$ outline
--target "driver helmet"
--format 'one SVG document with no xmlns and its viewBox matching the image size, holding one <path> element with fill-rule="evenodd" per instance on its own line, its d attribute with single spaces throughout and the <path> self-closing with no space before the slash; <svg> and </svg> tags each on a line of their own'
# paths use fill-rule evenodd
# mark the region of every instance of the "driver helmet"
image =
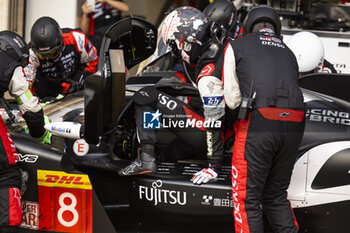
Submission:
<svg viewBox="0 0 350 233">
<path fill-rule="evenodd" d="M 322 70 L 324 58 L 324 49 L 323 44 L 319 37 L 313 33 L 304 31 L 306 32 L 299 32 L 295 34 L 288 40 L 286 44 L 292 51 L 296 57 L 299 68 L 300 73 L 314 72 L 318 72 Z"/>
<path fill-rule="evenodd" d="M 192 7 L 187 6 L 181 7 L 175 9 L 168 14 L 164 20 L 164 24 L 162 28 L 162 38 L 164 43 L 171 48 L 174 53 L 187 63 L 192 64 L 196 64 L 202 52 L 208 45 L 208 40 L 210 37 L 210 24 L 208 18 L 199 10 Z"/>
<path fill-rule="evenodd" d="M 41 60 L 54 59 L 58 57 L 61 53 L 63 46 L 63 40 L 62 31 L 57 22 L 53 18 L 44 16 L 38 19 L 34 24 L 31 30 L 31 41 L 30 43 L 31 47 L 35 53 Z"/>
<path fill-rule="evenodd" d="M 216 0 L 207 6 L 203 11 L 204 14 L 212 21 L 217 23 L 221 30 L 224 37 L 232 37 L 235 32 L 237 21 L 237 10 L 232 1 L 226 0 Z"/>
<path fill-rule="evenodd" d="M 275 33 L 278 37 L 281 35 L 281 21 L 278 13 L 271 7 L 267 5 L 262 4 L 254 7 L 249 11 L 245 18 L 243 22 L 243 25 L 244 35 L 246 35 L 250 33 L 258 31 L 262 28 L 264 28 L 264 27 L 273 29 Z"/>
<path fill-rule="evenodd" d="M 14 32 L 10 31 L 1 31 L 0 34 L 0 51 L 16 61 L 23 67 L 27 66 L 29 61 L 29 47 L 25 41 L 21 36 Z"/>
</svg>

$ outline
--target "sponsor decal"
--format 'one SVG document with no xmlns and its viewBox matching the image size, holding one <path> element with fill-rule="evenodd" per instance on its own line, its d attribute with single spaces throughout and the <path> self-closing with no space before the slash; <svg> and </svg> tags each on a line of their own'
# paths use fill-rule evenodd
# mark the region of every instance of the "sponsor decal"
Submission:
<svg viewBox="0 0 350 233">
<path fill-rule="evenodd" d="M 52 126 L 51 129 L 53 131 L 67 133 L 71 133 L 71 129 L 69 128 L 62 127 Z"/>
<path fill-rule="evenodd" d="M 210 201 L 214 200 L 213 199 L 213 197 L 211 196 L 205 195 L 204 194 L 202 199 L 204 200 L 200 203 L 203 205 L 210 205 Z"/>
<path fill-rule="evenodd" d="M 209 156 L 213 156 L 213 137 L 212 132 L 208 131 L 206 131 L 207 145 L 207 155 Z"/>
<path fill-rule="evenodd" d="M 37 56 L 36 55 L 34 56 L 35 55 L 30 55 L 30 59 L 28 60 L 32 61 L 32 63 L 38 64 L 39 62 L 39 60 Z"/>
<path fill-rule="evenodd" d="M 148 92 L 144 91 L 139 91 L 139 95 L 140 94 L 143 96 L 150 98 L 150 94 L 149 96 Z"/>
<path fill-rule="evenodd" d="M 201 204 L 204 205 L 208 206 L 221 207 L 226 207 L 233 208 L 234 206 L 234 202 L 229 198 L 222 198 L 214 197 L 211 195 L 203 195 Z"/>
<path fill-rule="evenodd" d="M 81 156 L 85 156 L 89 151 L 89 144 L 83 139 L 79 139 L 75 141 L 73 146 L 73 150 L 76 155 Z"/>
<path fill-rule="evenodd" d="M 139 188 L 139 199 L 142 200 L 146 200 L 146 201 L 154 204 L 154 206 L 155 206 L 159 204 L 182 205 L 180 206 L 186 205 L 187 201 L 187 192 L 176 191 L 176 190 L 161 189 L 162 185 L 162 181 L 160 180 L 156 180 L 158 181 L 153 182 L 151 187 L 144 186 L 140 185 Z"/>
<path fill-rule="evenodd" d="M 212 96 L 210 97 L 203 97 L 203 99 L 204 105 L 212 107 L 215 106 L 219 105 L 223 99 L 223 96 Z"/>
<path fill-rule="evenodd" d="M 306 117 L 311 121 L 321 122 L 335 124 L 345 125 L 350 126 L 350 113 L 348 112 L 344 112 L 335 110 L 323 109 L 308 109 L 306 113 Z"/>
<path fill-rule="evenodd" d="M 238 191 L 237 193 L 238 188 L 237 179 L 239 174 L 237 169 L 233 164 L 232 166 L 232 170 L 231 175 L 232 173 L 232 195 L 234 206 L 234 212 L 233 210 L 234 215 L 234 219 L 240 223 L 242 223 L 242 217 L 240 211 L 240 204 L 237 197 L 238 197 Z"/>
<path fill-rule="evenodd" d="M 333 65 L 337 72 L 337 73 L 341 73 L 346 72 L 346 68 L 347 68 L 345 63 L 334 63 Z"/>
<path fill-rule="evenodd" d="M 202 70 L 198 76 L 198 79 L 204 76 L 210 76 L 214 71 L 215 70 L 214 65 L 215 64 L 211 63 L 207 65 L 202 69 Z"/>
<path fill-rule="evenodd" d="M 93 47 L 90 41 L 88 41 L 86 48 L 87 51 L 91 51 L 89 50 Z"/>
<path fill-rule="evenodd" d="M 44 231 L 80 233 L 92 233 L 92 226 L 93 222 L 92 217 L 93 210 L 92 201 L 92 188 L 88 175 L 76 174 L 70 174 L 59 171 L 38 170 L 37 176 L 39 192 L 38 190 L 39 198 L 39 230 Z"/>
<path fill-rule="evenodd" d="M 285 48 L 285 44 L 284 46 L 283 44 L 271 41 L 264 41 L 263 39 L 262 44 L 263 45 L 272 46 L 281 48 Z"/>
<path fill-rule="evenodd" d="M 282 40 L 278 38 L 270 36 L 260 36 L 260 40 L 269 41 L 275 42 L 278 43 L 282 43 Z"/>
<path fill-rule="evenodd" d="M 79 32 L 72 32 L 74 37 L 77 44 L 78 50 L 81 51 L 84 49 L 84 41 L 85 37 L 84 39 L 85 36 Z"/>
<path fill-rule="evenodd" d="M 176 101 L 169 99 L 169 97 L 164 95 L 160 93 L 158 96 L 159 103 L 165 106 L 166 107 L 170 110 L 172 110 L 176 109 L 177 105 Z"/>
<path fill-rule="evenodd" d="M 31 163 L 35 163 L 39 157 L 38 155 L 33 155 L 27 154 L 23 155 L 19 153 L 18 154 L 18 161 L 21 162 Z"/>
<path fill-rule="evenodd" d="M 38 186 L 55 187 L 75 188 L 78 189 L 87 189 L 91 190 L 92 188 L 88 175 L 74 174 L 69 174 L 64 172 L 58 171 L 38 170 L 37 173 Z"/>
<path fill-rule="evenodd" d="M 287 112 L 284 112 L 282 113 L 281 113 L 277 116 L 280 118 L 285 118 L 292 113 Z"/>
<path fill-rule="evenodd" d="M 39 228 L 39 204 L 35 202 L 26 201 L 22 201 L 22 208 L 23 212 L 22 217 L 22 222 L 20 226 L 20 227 L 25 228 L 36 230 L 40 229 Z"/>
</svg>

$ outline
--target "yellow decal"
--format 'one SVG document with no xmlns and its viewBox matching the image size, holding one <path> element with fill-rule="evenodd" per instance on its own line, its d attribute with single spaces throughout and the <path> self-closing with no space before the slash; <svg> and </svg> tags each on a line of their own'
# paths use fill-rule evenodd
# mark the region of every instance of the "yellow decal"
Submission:
<svg viewBox="0 0 350 233">
<path fill-rule="evenodd" d="M 53 187 L 57 187 L 72 188 L 79 189 L 92 190 L 92 186 L 90 181 L 88 175 L 76 174 L 67 173 L 60 171 L 38 170 L 37 173 L 37 177 L 38 185 L 40 186 Z"/>
</svg>

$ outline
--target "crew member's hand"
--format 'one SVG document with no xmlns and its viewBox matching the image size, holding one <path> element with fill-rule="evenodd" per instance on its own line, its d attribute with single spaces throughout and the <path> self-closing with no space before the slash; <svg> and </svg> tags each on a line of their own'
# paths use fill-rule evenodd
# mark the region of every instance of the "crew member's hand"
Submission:
<svg viewBox="0 0 350 233">
<path fill-rule="evenodd" d="M 194 174 L 194 175 L 191 180 L 194 184 L 198 184 L 199 185 L 203 183 L 203 184 L 208 182 L 213 179 L 217 178 L 218 174 L 211 168 L 205 168 L 198 172 Z"/>
<path fill-rule="evenodd" d="M 54 103 L 58 101 L 64 97 L 64 95 L 60 94 L 55 97 L 50 97 L 52 96 L 46 97 L 44 97 L 44 98 L 40 100 L 40 104 L 42 108 L 43 107 L 52 103 Z"/>
<path fill-rule="evenodd" d="M 39 141 L 45 144 L 51 145 L 49 144 L 51 144 L 51 140 L 52 134 L 50 131 L 45 130 L 45 133 L 39 138 L 38 139 Z"/>
<path fill-rule="evenodd" d="M 44 115 L 44 125 L 52 122 L 50 118 L 48 116 Z M 24 128 L 26 134 L 30 135 L 29 127 L 26 125 Z M 38 138 L 39 140 L 41 139 L 39 138 Z"/>
<path fill-rule="evenodd" d="M 83 14 L 87 15 L 93 11 L 93 10 L 92 6 L 87 4 L 87 1 L 85 1 L 82 6 L 82 8 L 81 6 Z"/>
<path fill-rule="evenodd" d="M 64 83 L 61 84 L 62 88 L 62 94 L 63 94 L 67 95 L 75 92 L 79 90 L 79 86 L 78 82 L 74 81 L 76 80 L 70 79 L 66 79 Z"/>
</svg>

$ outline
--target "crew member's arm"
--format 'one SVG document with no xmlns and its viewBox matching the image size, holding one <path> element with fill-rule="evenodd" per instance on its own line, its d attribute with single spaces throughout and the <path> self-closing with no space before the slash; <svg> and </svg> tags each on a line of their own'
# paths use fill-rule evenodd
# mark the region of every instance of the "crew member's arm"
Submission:
<svg viewBox="0 0 350 233">
<path fill-rule="evenodd" d="M 99 56 L 98 58 L 97 50 L 87 38 L 85 34 L 79 31 L 75 31 L 71 33 L 73 33 L 75 40 L 76 52 L 80 54 L 80 63 L 77 68 L 76 73 L 66 81 L 72 85 L 68 90 L 68 93 L 78 90 L 83 88 L 84 80 L 86 77 L 96 72 Z"/>
<path fill-rule="evenodd" d="M 241 95 L 237 76 L 235 71 L 236 67 L 234 54 L 232 48 L 228 42 L 225 49 L 223 62 L 223 66 L 221 74 L 221 80 L 213 75 L 215 68 L 213 63 L 204 66 L 198 77 L 198 89 L 202 98 L 204 110 L 205 121 L 221 121 L 225 113 L 225 105 L 232 109 L 237 108 L 241 102 Z M 204 169 L 198 173 L 197 172 L 193 178 L 193 182 L 197 184 L 205 183 L 212 179 L 216 178 L 222 162 L 224 151 L 224 145 L 222 131 L 222 127 L 218 128 L 207 128 L 206 134 L 207 138 L 206 142 L 207 144 L 207 155 L 209 163 L 209 169 Z"/>
<path fill-rule="evenodd" d="M 128 4 L 125 3 L 121 1 L 117 0 L 97 0 L 97 2 L 106 3 L 110 5 L 114 8 L 122 12 L 127 12 L 129 11 L 129 7 Z"/>
<path fill-rule="evenodd" d="M 30 56 L 29 57 L 29 62 L 28 64 L 24 69 L 26 79 L 29 84 L 29 89 L 33 92 L 31 93 L 35 94 L 35 90 L 33 87 L 33 86 L 37 71 L 37 69 L 40 65 L 40 61 L 39 59 L 32 49 L 30 49 L 29 52 Z"/>
<path fill-rule="evenodd" d="M 79 25 L 80 29 L 87 35 L 89 34 L 89 15 L 93 10 L 91 6 L 89 5 L 87 5 L 87 1 L 85 1 L 82 6 L 81 8 L 82 10 L 82 14 Z"/>
<path fill-rule="evenodd" d="M 22 113 L 22 115 L 26 122 L 31 136 L 37 138 L 41 138 L 45 134 L 43 110 L 38 101 L 37 97 L 33 96 L 31 92 L 28 88 L 28 83 L 26 79 L 24 71 L 22 67 L 17 67 L 14 72 L 11 80 L 9 86 L 9 91 L 10 95 L 16 98 L 19 108 Z"/>
</svg>

